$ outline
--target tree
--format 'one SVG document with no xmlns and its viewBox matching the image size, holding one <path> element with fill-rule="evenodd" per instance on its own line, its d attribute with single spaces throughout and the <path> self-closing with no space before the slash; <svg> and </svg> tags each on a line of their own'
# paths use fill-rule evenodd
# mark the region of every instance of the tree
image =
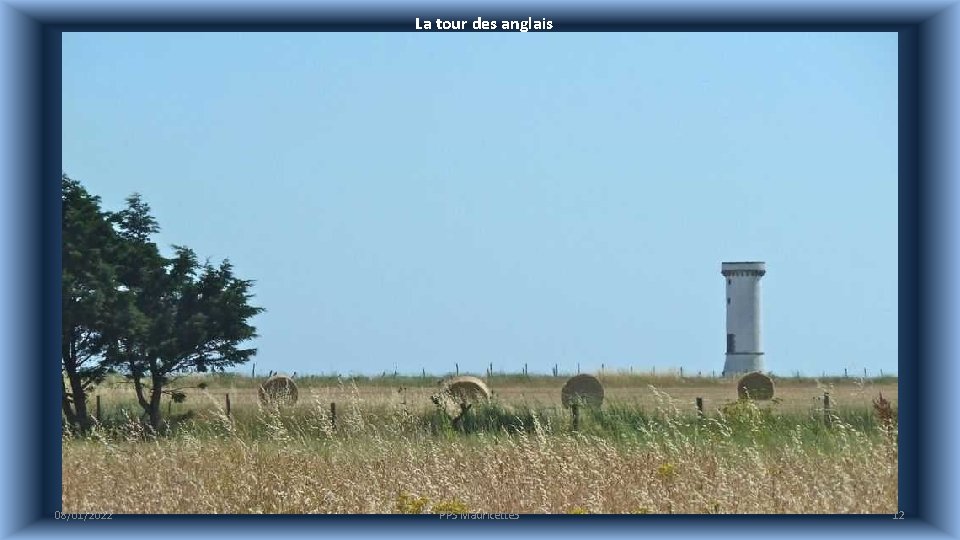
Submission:
<svg viewBox="0 0 960 540">
<path fill-rule="evenodd" d="M 106 336 L 110 334 L 110 320 L 120 311 L 115 261 L 119 239 L 108 219 L 108 214 L 100 210 L 100 197 L 93 196 L 78 182 L 62 173 L 62 326 L 61 330 L 62 388 L 62 411 L 68 423 L 82 431 L 88 430 L 92 423 L 87 408 L 87 392 L 104 378 L 106 368 L 102 361 Z"/>
<path fill-rule="evenodd" d="M 116 327 L 124 330 L 113 335 L 106 352 L 108 363 L 124 370 L 133 382 L 138 401 L 154 430 L 161 428 L 160 402 L 164 393 L 179 396 L 167 387 L 178 373 L 222 368 L 246 362 L 256 353 L 256 349 L 240 347 L 243 342 L 256 337 L 255 328 L 248 322 L 263 308 L 250 306 L 252 281 L 237 279 L 228 260 L 214 266 L 209 263 L 199 264 L 194 251 L 182 246 L 174 246 L 175 256 L 169 259 L 162 257 L 150 237 L 160 229 L 150 213 L 149 206 L 135 193 L 127 199 L 127 208 L 112 216 L 121 240 L 118 276 L 127 289 L 120 294 L 130 309 L 120 310 Z"/>
</svg>

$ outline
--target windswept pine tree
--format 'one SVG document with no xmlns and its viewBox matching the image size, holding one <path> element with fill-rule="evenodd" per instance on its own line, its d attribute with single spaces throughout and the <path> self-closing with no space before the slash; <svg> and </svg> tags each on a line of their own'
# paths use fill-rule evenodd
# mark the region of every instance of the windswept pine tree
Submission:
<svg viewBox="0 0 960 540">
<path fill-rule="evenodd" d="M 159 430 L 162 423 L 160 401 L 165 394 L 179 401 L 184 395 L 169 386 L 179 373 L 219 370 L 248 361 L 257 350 L 241 346 L 257 335 L 249 320 L 264 309 L 250 305 L 252 281 L 237 278 L 228 259 L 216 265 L 206 262 L 201 264 L 192 249 L 173 245 L 173 257 L 164 257 L 152 237 L 161 230 L 148 205 L 137 193 L 127 198 L 125 209 L 115 213 L 101 211 L 99 198 L 91 195 L 76 181 L 63 174 L 63 319 L 62 360 L 64 376 L 63 411 L 67 422 L 85 431 L 91 424 L 86 405 L 86 395 L 110 368 L 124 373 L 133 384 L 138 401 L 153 430 Z"/>
<path fill-rule="evenodd" d="M 151 237 L 160 229 L 148 206 L 137 193 L 127 198 L 127 207 L 112 217 L 123 242 L 119 257 L 119 273 L 128 289 L 125 293 L 131 304 L 124 331 L 106 348 L 107 362 L 125 372 L 132 381 L 138 401 L 154 430 L 161 427 L 161 400 L 165 392 L 178 401 L 183 395 L 167 388 L 177 374 L 194 371 L 222 370 L 227 367 L 244 363 L 256 353 L 256 349 L 240 346 L 257 335 L 249 320 L 264 309 L 250 305 L 252 281 L 240 279 L 234 275 L 232 264 L 227 259 L 215 266 L 207 262 L 200 264 L 192 249 L 175 245 L 173 258 L 163 258 Z"/>
</svg>

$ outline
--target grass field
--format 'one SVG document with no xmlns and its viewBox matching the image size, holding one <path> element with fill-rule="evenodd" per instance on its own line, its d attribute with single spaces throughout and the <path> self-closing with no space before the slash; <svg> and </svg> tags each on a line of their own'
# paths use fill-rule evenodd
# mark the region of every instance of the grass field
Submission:
<svg viewBox="0 0 960 540">
<path fill-rule="evenodd" d="M 490 404 L 474 406 L 458 427 L 428 399 L 437 389 L 438 377 L 299 378 L 299 404 L 279 410 L 261 409 L 255 396 L 259 381 L 237 375 L 189 377 L 178 382 L 188 396 L 184 403 L 164 405 L 172 419 L 167 434 L 148 436 L 140 425 L 131 388 L 119 379 L 109 380 L 95 392 L 101 396 L 103 424 L 84 438 L 65 434 L 63 441 L 63 508 L 64 512 L 182 513 L 891 513 L 897 510 L 897 423 L 885 423 L 872 406 L 880 392 L 897 407 L 897 379 L 777 379 L 777 399 L 772 402 L 738 402 L 733 380 L 616 374 L 602 377 L 607 397 L 601 411 L 583 411 L 577 431 L 558 400 L 565 377 L 503 375 L 486 378 L 495 396 Z M 832 409 L 825 423 L 822 396 L 829 391 Z M 704 398 L 705 418 L 698 417 L 694 398 Z M 231 396 L 231 416 L 224 411 L 227 393 Z M 330 403 L 336 403 L 337 421 L 331 419 Z"/>
</svg>

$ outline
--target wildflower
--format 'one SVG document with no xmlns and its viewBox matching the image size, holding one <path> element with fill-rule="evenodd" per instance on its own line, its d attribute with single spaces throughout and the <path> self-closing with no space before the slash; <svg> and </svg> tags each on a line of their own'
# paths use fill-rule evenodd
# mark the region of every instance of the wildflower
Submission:
<svg viewBox="0 0 960 540">
<path fill-rule="evenodd" d="M 464 514 L 468 513 L 468 508 L 465 503 L 455 499 L 450 501 L 442 501 L 432 507 L 431 511 L 435 514 Z"/>
<path fill-rule="evenodd" d="M 660 465 L 657 470 L 657 473 L 660 478 L 667 480 L 672 479 L 676 474 L 676 466 L 672 463 L 667 462 Z"/>
<path fill-rule="evenodd" d="M 415 497 L 406 493 L 401 491 L 397 496 L 395 508 L 397 513 L 408 514 L 421 514 L 429 502 L 428 498 L 422 497 Z"/>
</svg>

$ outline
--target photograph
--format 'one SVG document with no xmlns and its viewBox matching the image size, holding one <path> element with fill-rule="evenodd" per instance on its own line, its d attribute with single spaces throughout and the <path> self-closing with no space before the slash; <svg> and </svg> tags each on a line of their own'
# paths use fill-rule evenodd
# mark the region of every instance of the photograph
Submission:
<svg viewBox="0 0 960 540">
<path fill-rule="evenodd" d="M 570 32 L 548 17 L 443 19 L 411 16 L 408 31 L 63 31 L 60 44 L 61 174 L 60 185 L 61 513 L 65 515 L 218 514 L 428 514 L 439 520 L 516 520 L 532 514 L 899 515 L 900 219 L 900 36 L 897 31 L 660 31 Z"/>
</svg>

